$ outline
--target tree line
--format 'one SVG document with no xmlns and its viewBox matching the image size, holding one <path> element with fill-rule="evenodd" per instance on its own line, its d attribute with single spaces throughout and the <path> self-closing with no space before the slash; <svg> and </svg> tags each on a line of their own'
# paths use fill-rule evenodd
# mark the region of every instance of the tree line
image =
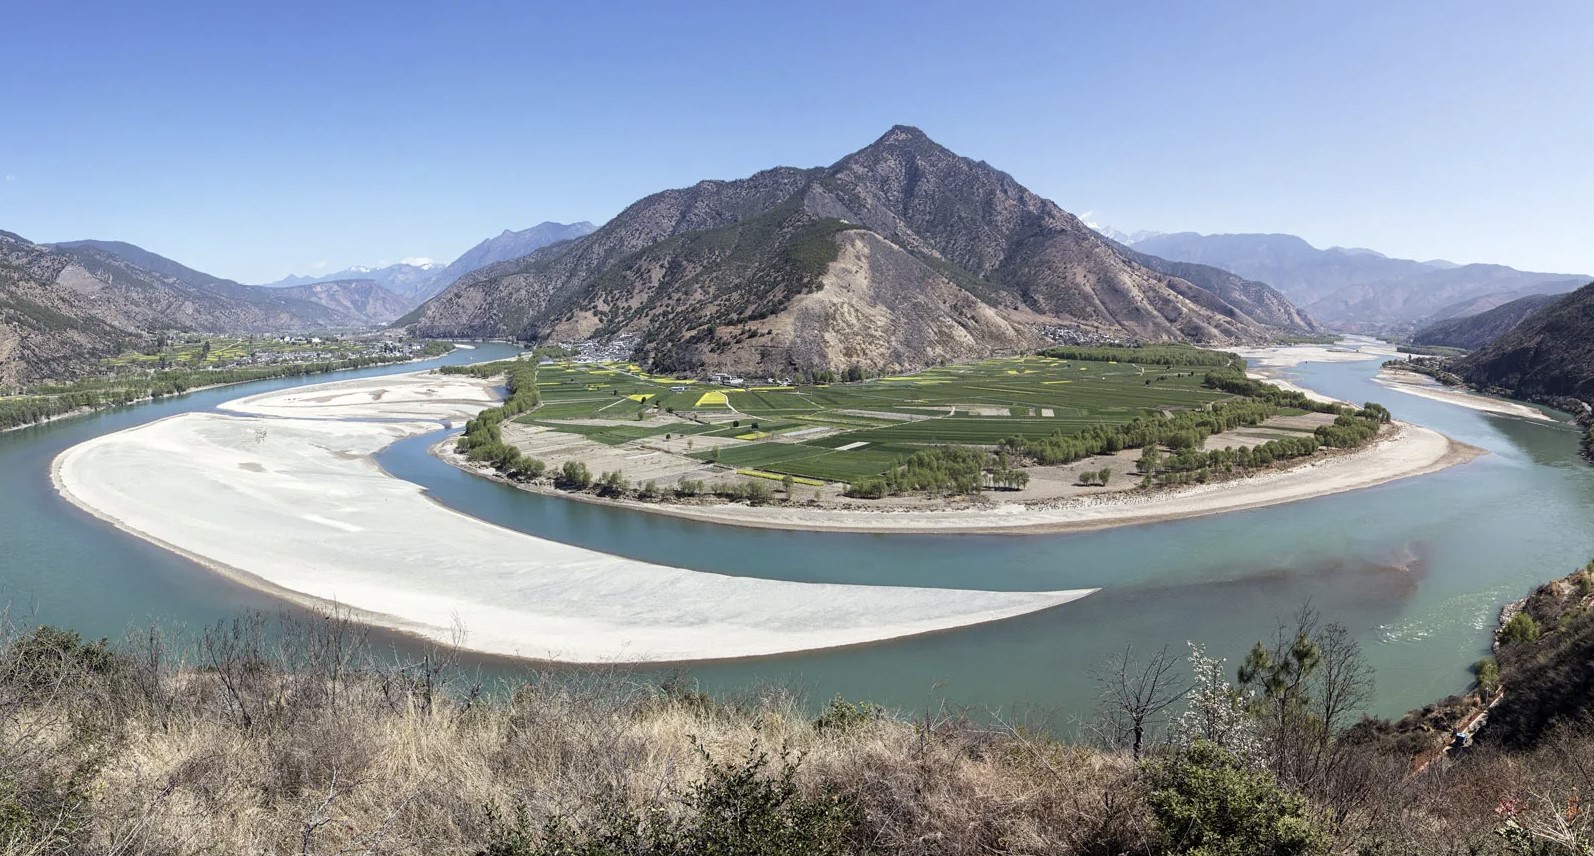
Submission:
<svg viewBox="0 0 1594 856">
<path fill-rule="evenodd" d="M 540 403 L 536 365 L 530 361 L 510 360 L 464 366 L 446 366 L 439 369 L 440 373 L 487 378 L 499 374 L 505 374 L 508 395 L 501 405 L 483 410 L 466 423 L 465 430 L 456 444 L 456 450 L 471 461 L 486 464 L 510 479 L 538 478 L 546 471 L 546 465 L 542 460 L 525 455 L 520 449 L 502 440 L 501 423 L 530 411 Z"/>
<path fill-rule="evenodd" d="M 848 486 L 847 495 L 861 498 L 877 498 L 914 492 L 921 492 L 940 496 L 955 495 L 974 495 L 989 489 L 1021 489 L 1028 484 L 1029 474 L 1013 464 L 1009 451 L 1003 449 L 993 452 L 960 445 L 944 445 L 918 451 L 896 461 L 883 475 L 855 480 Z"/>
<path fill-rule="evenodd" d="M 297 377 L 383 365 L 412 359 L 412 355 L 376 355 L 336 360 L 263 366 L 252 366 L 207 370 L 183 369 L 156 370 L 145 374 L 87 379 L 73 383 L 36 386 L 18 396 L 0 397 L 0 430 L 28 425 L 79 411 L 102 409 L 182 394 L 198 388 L 288 377 Z M 445 353 L 452 347 L 443 343 L 429 343 L 421 356 L 430 357 Z"/>
<path fill-rule="evenodd" d="M 1235 354 L 1178 345 L 1142 345 L 1138 346 L 1059 346 L 1042 350 L 1039 355 L 1059 360 L 1134 363 L 1146 365 L 1226 368 L 1243 372 L 1245 366 L 1244 359 Z"/>
</svg>

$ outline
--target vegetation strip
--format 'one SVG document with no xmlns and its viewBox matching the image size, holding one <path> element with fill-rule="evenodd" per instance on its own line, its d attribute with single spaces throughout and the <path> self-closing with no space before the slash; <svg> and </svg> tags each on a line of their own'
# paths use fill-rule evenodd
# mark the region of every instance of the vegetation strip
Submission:
<svg viewBox="0 0 1594 856">
<path fill-rule="evenodd" d="M 407 353 L 390 356 L 369 356 L 337 360 L 207 369 L 159 369 L 136 375 L 86 379 L 64 384 L 35 386 L 16 396 L 0 396 L 0 430 L 23 426 L 78 412 L 90 411 L 182 394 L 195 389 L 286 377 L 298 377 L 405 362 L 439 356 L 452 350 L 452 344 L 429 341 L 418 355 Z"/>
</svg>

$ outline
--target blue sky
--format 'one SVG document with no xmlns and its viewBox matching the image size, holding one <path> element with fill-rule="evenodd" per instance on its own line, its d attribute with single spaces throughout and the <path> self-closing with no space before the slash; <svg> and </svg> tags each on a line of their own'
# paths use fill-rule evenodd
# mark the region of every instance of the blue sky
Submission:
<svg viewBox="0 0 1594 856">
<path fill-rule="evenodd" d="M 546 220 L 602 222 L 642 195 L 705 178 L 736 178 L 773 165 L 827 165 L 900 123 L 917 125 L 956 152 L 992 163 L 1072 212 L 1124 229 L 1294 232 L 1319 245 L 1364 246 L 1407 257 L 1496 262 L 1534 269 L 1594 274 L 1594 74 L 1588 71 L 1594 4 L 1587 1 L 1415 3 L 1048 2 L 562 3 L 79 3 L 66 0 L 8 8 L 0 55 L 0 227 L 43 242 L 88 237 L 127 240 L 206 271 L 248 282 L 416 256 L 449 260 L 485 236 Z"/>
</svg>

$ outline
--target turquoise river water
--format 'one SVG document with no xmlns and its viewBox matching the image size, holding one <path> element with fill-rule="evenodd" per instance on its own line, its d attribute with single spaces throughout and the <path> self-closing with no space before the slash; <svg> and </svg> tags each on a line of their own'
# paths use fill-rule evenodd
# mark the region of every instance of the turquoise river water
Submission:
<svg viewBox="0 0 1594 856">
<path fill-rule="evenodd" d="M 424 486 L 437 500 L 474 516 L 531 534 L 663 564 L 784 580 L 1023 590 L 1101 587 L 1085 600 L 1017 619 L 861 647 L 692 666 L 688 670 L 706 689 L 729 692 L 758 682 L 791 685 L 820 700 L 838 693 L 910 710 L 941 702 L 1021 712 L 1058 723 L 1088 713 L 1093 690 L 1088 668 L 1131 643 L 1139 650 L 1198 641 L 1223 656 L 1237 657 L 1305 602 L 1354 631 L 1378 672 L 1376 714 L 1392 714 L 1460 690 L 1468 680 L 1467 666 L 1483 654 L 1500 605 L 1594 557 L 1594 470 L 1577 458 L 1577 432 L 1570 427 L 1498 417 L 1395 392 L 1371 382 L 1377 361 L 1302 365 L 1292 376 L 1301 383 L 1337 398 L 1385 402 L 1400 419 L 1428 426 L 1491 453 L 1450 470 L 1363 490 L 1246 512 L 1070 535 L 882 535 L 788 532 L 720 526 L 535 495 L 467 475 L 426 454 L 437 434 L 400 442 L 378 456 L 389 473 Z M 10 601 L 13 619 L 66 626 L 92 636 L 119 637 L 129 625 L 152 621 L 194 629 L 247 609 L 277 610 L 280 604 L 96 520 L 59 499 L 49 482 L 49 462 L 62 450 L 91 437 L 264 390 L 417 369 L 408 365 L 228 387 L 0 434 L 0 601 Z M 510 348 L 487 345 L 441 358 L 453 363 L 499 358 Z M 488 674 L 506 674 L 524 666 L 481 661 Z"/>
</svg>

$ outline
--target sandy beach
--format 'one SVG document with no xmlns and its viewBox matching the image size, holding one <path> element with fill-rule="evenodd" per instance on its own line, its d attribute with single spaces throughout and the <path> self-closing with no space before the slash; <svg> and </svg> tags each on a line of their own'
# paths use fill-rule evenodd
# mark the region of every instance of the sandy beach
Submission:
<svg viewBox="0 0 1594 856">
<path fill-rule="evenodd" d="M 77 506 L 135 535 L 182 554 L 243 583 L 306 605 L 340 604 L 371 623 L 494 654 L 571 662 L 685 661 L 754 656 L 859 644 L 997 620 L 1066 604 L 1093 591 L 1005 592 L 784 582 L 701 572 L 646 563 L 528 536 L 449 510 L 378 467 L 371 455 L 393 442 L 468 417 L 495 399 L 491 382 L 417 373 L 326 384 L 240 399 L 226 405 L 227 412 L 184 414 L 85 442 L 60 454 L 51 471 L 58 490 Z"/>
<path fill-rule="evenodd" d="M 1551 422 L 1557 421 L 1542 411 L 1528 405 L 1483 395 L 1464 389 L 1448 387 L 1429 377 L 1408 371 L 1385 370 L 1380 371 L 1375 380 L 1383 386 L 1406 394 L 1443 402 L 1470 409 L 1499 415 Z"/>
</svg>

